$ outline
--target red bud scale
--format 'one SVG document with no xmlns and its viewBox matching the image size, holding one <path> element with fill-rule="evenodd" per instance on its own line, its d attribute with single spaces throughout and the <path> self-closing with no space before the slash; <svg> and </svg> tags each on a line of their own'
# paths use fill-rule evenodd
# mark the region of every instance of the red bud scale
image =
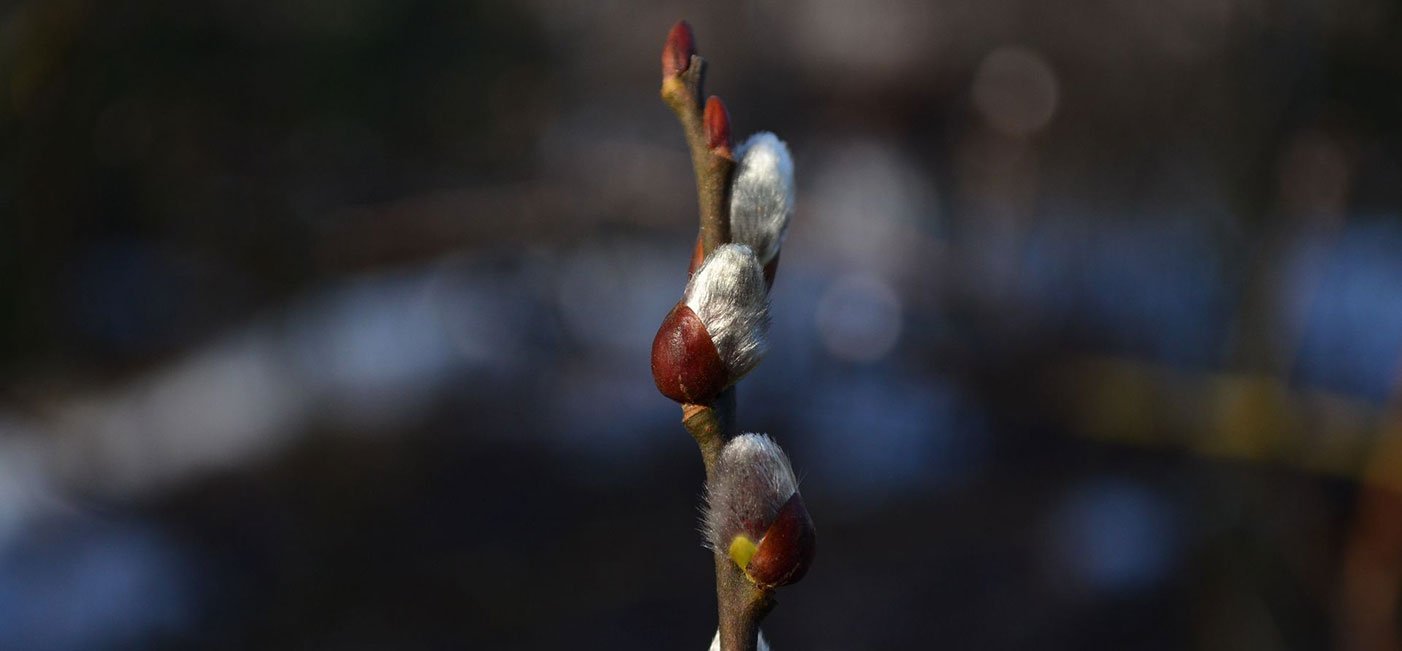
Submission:
<svg viewBox="0 0 1402 651">
<path fill-rule="evenodd" d="M 695 40 L 691 27 L 685 20 L 680 20 L 671 28 L 664 46 L 661 59 L 663 78 L 678 77 L 689 68 L 691 57 L 696 54 Z"/>
<path fill-rule="evenodd" d="M 653 342 L 651 362 L 655 383 L 662 394 L 680 403 L 689 404 L 703 404 L 709 402 L 728 385 L 729 374 L 709 334 L 701 320 L 689 306 L 679 302 L 665 318 Z"/>
<path fill-rule="evenodd" d="M 722 100 L 716 96 L 709 96 L 704 109 L 704 123 L 708 146 L 711 150 L 728 158 L 732 158 L 732 140 L 729 114 Z"/>
<path fill-rule="evenodd" d="M 746 573 L 757 585 L 768 588 L 786 585 L 799 581 L 806 573 L 816 553 L 816 534 L 814 525 L 799 493 L 795 492 L 782 507 L 759 543 L 755 552 L 744 569 Z"/>
</svg>

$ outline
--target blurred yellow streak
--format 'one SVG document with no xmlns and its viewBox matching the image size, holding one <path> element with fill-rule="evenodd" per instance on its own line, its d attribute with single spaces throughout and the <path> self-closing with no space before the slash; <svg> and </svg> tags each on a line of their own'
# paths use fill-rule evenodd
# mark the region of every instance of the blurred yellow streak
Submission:
<svg viewBox="0 0 1402 651">
<path fill-rule="evenodd" d="M 1266 375 L 1223 373 L 1199 373 L 1124 359 L 1079 358 L 1052 370 L 1043 385 L 1054 410 L 1075 433 L 1092 438 L 1140 446 L 1180 448 L 1202 456 L 1275 464 L 1315 473 L 1350 478 L 1402 491 L 1402 421 L 1387 417 L 1385 410 L 1360 400 L 1326 392 L 1293 390 L 1277 378 Z"/>
</svg>

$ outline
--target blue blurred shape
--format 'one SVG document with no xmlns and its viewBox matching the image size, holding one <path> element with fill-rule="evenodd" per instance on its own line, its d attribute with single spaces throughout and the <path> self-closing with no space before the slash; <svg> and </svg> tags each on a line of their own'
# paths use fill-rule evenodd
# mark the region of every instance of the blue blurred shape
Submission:
<svg viewBox="0 0 1402 651">
<path fill-rule="evenodd" d="M 1232 316 L 1232 281 L 1220 261 L 1221 242 L 1215 240 L 1212 223 L 1202 219 L 1164 217 L 1160 219 L 1119 220 L 1100 218 L 1045 219 L 1031 235 L 1023 258 L 1019 297 L 1051 325 L 1085 333 L 1110 353 L 1145 355 L 1157 360 L 1188 365 L 1214 366 L 1221 354 Z"/>
<path fill-rule="evenodd" d="M 173 637 L 188 627 L 196 613 L 187 562 L 182 551 L 165 538 L 139 525 L 110 523 L 78 517 L 44 523 L 29 529 L 0 556 L 0 648 L 33 651 L 68 651 L 138 647 L 142 642 Z"/>
<path fill-rule="evenodd" d="M 1178 529 L 1171 507 L 1163 498 L 1145 486 L 1124 479 L 1097 479 L 1081 485 L 1065 498 L 1053 516 L 1053 562 L 1071 575 L 1077 585 L 1096 591 L 1117 592 L 1150 588 L 1163 579 L 1176 560 L 1178 544 Z"/>
<path fill-rule="evenodd" d="M 802 411 L 803 428 L 792 436 L 812 437 L 812 443 L 805 442 L 804 448 L 817 455 L 813 474 L 821 476 L 820 490 L 831 491 L 836 497 L 857 504 L 884 501 L 904 491 L 918 493 L 950 486 L 980 471 L 987 453 L 983 413 L 950 383 L 891 378 L 883 375 L 861 374 L 816 383 Z"/>
<path fill-rule="evenodd" d="M 1402 227 L 1394 219 L 1355 221 L 1337 235 L 1323 233 L 1303 242 L 1292 252 L 1282 290 L 1287 311 L 1300 335 L 1294 370 L 1295 381 L 1382 402 L 1395 387 L 1402 367 Z"/>
</svg>

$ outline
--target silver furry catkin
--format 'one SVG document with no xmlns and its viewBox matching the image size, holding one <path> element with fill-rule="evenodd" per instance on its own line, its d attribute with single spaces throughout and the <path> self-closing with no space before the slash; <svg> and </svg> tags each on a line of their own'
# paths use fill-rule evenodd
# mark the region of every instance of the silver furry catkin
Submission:
<svg viewBox="0 0 1402 651">
<path fill-rule="evenodd" d="M 778 254 L 794 210 L 795 196 L 792 159 L 785 143 L 769 132 L 760 132 L 752 135 L 736 149 L 737 165 L 731 191 L 731 204 L 730 221 L 732 241 L 750 246 L 754 251 L 762 266 L 768 264 Z"/>
<path fill-rule="evenodd" d="M 772 439 L 763 434 L 747 433 L 738 436 L 726 443 L 717 461 L 713 479 L 706 484 L 703 524 L 707 548 L 727 553 L 738 535 L 744 535 L 752 542 L 759 542 L 786 502 L 797 492 L 797 482 L 786 454 Z"/>
<path fill-rule="evenodd" d="M 758 636 L 758 643 L 757 647 L 758 651 L 770 651 L 770 647 L 764 637 L 761 631 Z M 709 651 L 720 651 L 720 642 L 719 631 L 717 631 L 716 635 L 713 639 Z"/>
<path fill-rule="evenodd" d="M 767 349 L 766 336 L 769 324 L 769 309 L 766 286 L 761 267 L 753 252 L 747 245 L 727 244 L 719 247 L 702 263 L 687 285 L 683 300 L 702 322 L 730 376 L 730 384 L 742 377 L 758 365 Z"/>
</svg>

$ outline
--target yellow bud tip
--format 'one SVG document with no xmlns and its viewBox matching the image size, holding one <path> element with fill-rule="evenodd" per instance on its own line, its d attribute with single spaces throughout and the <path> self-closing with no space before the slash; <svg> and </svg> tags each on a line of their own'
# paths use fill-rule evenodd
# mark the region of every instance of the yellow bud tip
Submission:
<svg viewBox="0 0 1402 651">
<path fill-rule="evenodd" d="M 757 549 L 757 545 L 747 537 L 743 535 L 738 535 L 733 540 L 729 548 L 729 556 L 737 565 L 742 571 L 746 568 Z"/>
</svg>

